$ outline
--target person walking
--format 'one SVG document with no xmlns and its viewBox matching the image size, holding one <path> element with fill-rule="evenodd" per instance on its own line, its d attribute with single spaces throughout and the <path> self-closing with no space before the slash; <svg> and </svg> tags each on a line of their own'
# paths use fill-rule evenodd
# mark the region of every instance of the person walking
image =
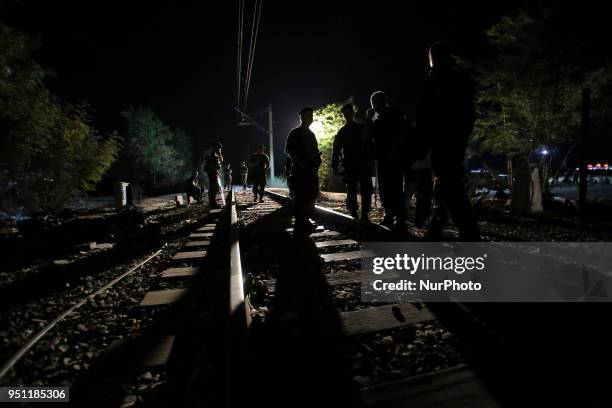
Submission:
<svg viewBox="0 0 612 408">
<path fill-rule="evenodd" d="M 431 157 L 434 176 L 434 206 L 427 237 L 432 240 L 440 240 L 449 212 L 454 223 L 459 230 L 460 241 L 480 241 L 479 229 L 465 187 L 465 154 L 469 137 L 472 132 L 475 120 L 474 94 L 475 88 L 472 80 L 466 72 L 456 64 L 450 48 L 445 42 L 435 42 L 429 50 L 430 71 L 426 84 L 424 95 L 417 121 L 418 133 L 428 141 L 431 148 Z"/>
<path fill-rule="evenodd" d="M 248 167 L 244 161 L 241 164 L 240 171 L 241 183 L 243 187 L 243 192 L 244 190 L 245 192 L 248 187 Z"/>
<path fill-rule="evenodd" d="M 267 181 L 267 175 L 270 165 L 270 161 L 268 156 L 265 152 L 265 146 L 260 144 L 256 147 L 256 152 L 252 154 L 249 163 L 249 172 L 251 176 L 251 181 L 253 184 L 254 201 L 263 202 L 264 192 L 265 194 L 265 188 Z"/>
<path fill-rule="evenodd" d="M 345 120 L 344 126 L 339 130 L 334 139 L 332 153 L 332 169 L 335 175 L 342 177 L 345 183 L 347 192 L 346 201 L 346 207 L 353 218 L 358 219 L 359 209 L 357 197 L 358 186 L 361 194 L 361 219 L 369 222 L 369 213 L 371 206 L 372 185 L 369 150 L 369 144 L 366 139 L 365 125 L 354 120 L 355 113 L 353 104 L 349 103 L 342 107 L 341 112 Z"/>
<path fill-rule="evenodd" d="M 208 178 L 208 192 L 209 206 L 212 208 L 218 208 L 220 207 L 216 200 L 217 195 L 220 191 L 222 194 L 221 185 L 220 173 L 223 161 L 222 149 L 222 145 L 220 142 L 216 142 L 212 147 L 210 152 L 205 159 L 205 168 Z"/>
<path fill-rule="evenodd" d="M 314 108 L 305 106 L 299 113 L 301 125 L 291 131 L 286 142 L 285 153 L 290 156 L 292 165 L 291 183 L 294 195 L 295 227 L 295 235 L 310 234 L 314 229 L 308 218 L 313 215 L 316 200 L 319 190 L 319 182 L 318 171 L 322 161 L 315 134 L 309 128 L 313 121 Z"/>
<path fill-rule="evenodd" d="M 398 230 L 405 230 L 406 214 L 403 193 L 403 186 L 404 182 L 403 173 L 404 168 L 401 157 L 404 147 L 404 141 L 407 131 L 402 115 L 388 104 L 386 94 L 380 90 L 370 95 L 371 107 L 367 113 L 367 123 L 368 137 L 373 146 L 373 151 L 377 166 L 378 190 L 385 213 L 381 225 Z"/>
<path fill-rule="evenodd" d="M 224 169 L 224 181 L 225 187 L 227 191 L 230 191 L 232 184 L 232 169 L 230 163 L 227 163 L 227 164 Z"/>
</svg>

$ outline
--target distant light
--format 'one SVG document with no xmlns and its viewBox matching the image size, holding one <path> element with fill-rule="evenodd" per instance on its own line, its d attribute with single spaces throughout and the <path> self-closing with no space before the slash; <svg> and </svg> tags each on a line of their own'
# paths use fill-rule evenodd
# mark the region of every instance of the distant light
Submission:
<svg viewBox="0 0 612 408">
<path fill-rule="evenodd" d="M 543 149 L 545 150 L 542 150 L 541 154 L 544 155 L 548 155 L 549 153 L 549 151 L 547 149 Z"/>
<path fill-rule="evenodd" d="M 487 170 L 483 168 L 479 168 L 479 169 L 470 170 L 470 173 L 475 174 L 488 173 L 488 170 Z"/>
<path fill-rule="evenodd" d="M 322 122 L 318 120 L 314 120 L 312 124 L 310 126 L 310 130 L 314 133 L 317 138 L 318 139 L 319 139 L 325 136 L 325 126 Z"/>
<path fill-rule="evenodd" d="M 587 168 L 588 170 L 597 171 L 607 171 L 612 170 L 609 165 L 609 163 L 603 163 L 605 164 L 597 163 L 595 164 L 587 164 Z"/>
</svg>

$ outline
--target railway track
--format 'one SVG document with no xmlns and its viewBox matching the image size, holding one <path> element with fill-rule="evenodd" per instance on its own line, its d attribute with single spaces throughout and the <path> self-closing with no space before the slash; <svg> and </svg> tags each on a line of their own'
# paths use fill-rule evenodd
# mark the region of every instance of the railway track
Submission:
<svg viewBox="0 0 612 408">
<path fill-rule="evenodd" d="M 275 367 L 264 374 L 275 379 L 287 392 L 279 392 L 279 406 L 288 401 L 308 401 L 304 405 L 326 403 L 342 406 L 401 407 L 429 406 L 444 407 L 471 406 L 607 406 L 612 399 L 604 384 L 606 377 L 597 375 L 598 366 L 612 360 L 607 350 L 612 337 L 601 325 L 601 318 L 612 310 L 610 304 L 479 303 L 475 304 L 446 303 L 387 305 L 361 304 L 359 283 L 360 258 L 365 255 L 358 245 L 368 241 L 396 241 L 387 230 L 376 225 L 359 223 L 347 216 L 318 206 L 313 217 L 317 231 L 307 239 L 296 239 L 289 236 L 291 215 L 288 198 L 278 191 L 268 191 L 268 195 L 277 205 L 264 203 L 261 211 L 246 198 L 245 205 L 251 211 L 243 213 L 245 262 L 243 268 L 249 276 L 254 318 L 254 350 L 257 369 L 266 364 Z M 275 241 L 268 238 L 277 234 L 280 229 L 282 239 Z M 576 323 L 585 331 L 569 329 Z M 273 376 L 276 370 L 283 372 L 286 376 Z M 266 251 L 267 241 L 276 248 Z"/>
<path fill-rule="evenodd" d="M 228 246 L 224 239 L 231 221 L 223 210 L 211 210 L 204 213 L 200 219 L 192 220 L 172 235 L 173 240 L 170 246 L 166 244 L 136 265 L 92 290 L 82 287 L 86 295 L 74 300 L 55 316 L 39 322 L 45 323 L 2 363 L 0 370 L 0 382 L 4 385 L 71 385 L 71 401 L 77 406 L 122 406 L 120 399 L 125 397 L 128 405 L 143 399 L 137 390 L 165 384 L 166 368 L 177 342 L 177 333 L 186 328 L 182 313 L 197 307 L 194 298 L 198 288 L 196 283 L 206 266 L 217 267 L 216 262 L 207 262 L 207 253 L 220 259 L 225 257 L 223 250 Z M 124 335 L 116 335 L 94 316 L 107 308 L 112 308 L 120 326 L 122 318 L 127 325 L 136 327 Z M 53 369 L 53 373 L 71 381 L 50 382 L 45 380 L 51 372 L 37 361 L 42 354 L 51 355 L 61 363 Z M 100 349 L 107 348 L 99 354 L 94 346 L 86 353 L 78 349 L 88 348 L 82 337 L 101 337 L 92 341 Z M 120 295 L 128 300 L 126 305 L 113 304 L 119 291 L 129 291 Z M 73 376 L 66 373 L 76 365 L 77 372 Z M 145 275 L 136 282 L 128 282 L 141 274 Z M 143 284 L 151 289 L 141 295 Z M 59 337 L 64 341 L 56 348 Z M 62 367 L 62 359 L 70 368 Z M 71 336 L 64 333 L 80 332 Z"/>
<path fill-rule="evenodd" d="M 317 206 L 314 218 L 315 232 L 303 240 L 292 237 L 292 226 L 287 224 L 291 218 L 288 197 L 268 190 L 270 201 L 254 204 L 242 195 L 239 203 L 247 237 L 244 269 L 249 273 L 249 288 L 254 304 L 253 313 L 261 334 L 254 330 L 256 338 L 252 353 L 261 355 L 254 360 L 262 365 L 278 359 L 278 366 L 288 370 L 282 360 L 291 357 L 291 352 L 270 338 L 287 335 L 282 331 L 295 330 L 313 337 L 307 342 L 296 342 L 304 347 L 336 348 L 339 355 L 333 356 L 319 350 L 326 357 L 322 360 L 316 354 L 306 353 L 309 357 L 301 362 L 306 368 L 313 361 L 319 360 L 319 370 L 325 371 L 326 364 L 334 374 L 329 380 L 336 384 L 330 388 L 322 381 L 315 382 L 334 403 L 350 406 L 424 406 L 431 402 L 436 406 L 461 406 L 458 401 L 470 401 L 471 406 L 497 406 L 495 399 L 475 373 L 463 360 L 455 344 L 454 335 L 439 322 L 436 314 L 423 304 L 360 304 L 361 259 L 370 255 L 359 248 L 362 241 L 393 241 L 390 230 L 374 224 L 362 224 L 343 214 Z M 294 260 L 282 259 L 263 249 L 268 240 L 293 240 L 298 249 Z M 279 405 L 303 388 L 284 383 L 291 391 L 278 398 Z M 277 250 L 291 252 L 296 247 L 277 245 Z M 309 309 L 325 305 L 326 310 L 312 313 Z M 335 346 L 326 342 L 336 336 Z M 286 341 L 297 341 L 290 334 Z M 293 353 L 302 353 L 297 346 Z M 267 345 L 271 340 L 275 347 Z"/>
<path fill-rule="evenodd" d="M 294 237 L 289 198 L 270 190 L 264 202 L 252 202 L 250 194 L 230 192 L 224 210 L 212 210 L 196 222 L 174 251 L 150 273 L 155 283 L 135 301 L 133 315 L 149 322 L 136 335 L 113 342 L 72 385 L 75 406 L 150 406 L 241 406 L 254 403 L 270 406 L 405 407 L 481 407 L 514 406 L 524 400 L 514 390 L 539 391 L 538 372 L 526 371 L 524 364 L 541 353 L 541 342 L 525 341 L 515 328 L 534 330 L 546 318 L 550 319 L 550 309 L 534 310 L 529 305 L 472 307 L 460 304 L 361 304 L 360 297 L 361 259 L 369 255 L 360 248 L 362 242 L 395 240 L 387 228 L 360 223 L 347 216 L 318 206 L 313 221 L 315 231 L 307 238 Z M 117 283 L 117 279 L 73 305 L 40 331 L 3 368 L 4 375 L 61 321 Z M 125 278 L 138 273 L 147 261 L 126 272 Z M 531 401 L 560 400 L 545 394 Z M 551 374 L 552 367 L 539 372 Z M 546 327 L 558 329 L 550 322 Z"/>
</svg>

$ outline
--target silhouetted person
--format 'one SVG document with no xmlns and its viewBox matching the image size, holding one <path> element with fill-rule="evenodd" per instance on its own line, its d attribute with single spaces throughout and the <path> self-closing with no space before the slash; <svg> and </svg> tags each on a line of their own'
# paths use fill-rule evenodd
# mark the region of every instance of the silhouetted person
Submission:
<svg viewBox="0 0 612 408">
<path fill-rule="evenodd" d="M 319 189 L 318 171 L 321 163 L 321 159 L 317 141 L 315 135 L 309 128 L 313 121 L 313 108 L 307 107 L 299 111 L 301 125 L 290 132 L 286 143 L 285 152 L 290 156 L 292 163 L 292 169 L 291 180 L 294 196 L 295 218 L 295 234 L 308 233 L 312 232 L 313 228 L 308 218 L 313 214 L 315 203 Z"/>
<path fill-rule="evenodd" d="M 368 110 L 367 117 L 368 132 L 373 148 L 374 156 L 377 163 L 377 173 L 379 193 L 385 213 L 382 225 L 399 229 L 405 226 L 406 215 L 403 196 L 403 158 L 401 157 L 406 129 L 402 116 L 388 105 L 385 93 L 380 90 L 372 94 L 370 100 L 372 108 Z"/>
<path fill-rule="evenodd" d="M 345 120 L 345 124 L 338 132 L 334 139 L 332 154 L 332 167 L 334 174 L 343 177 L 347 189 L 346 208 L 356 220 L 358 216 L 357 188 L 359 184 L 361 195 L 361 219 L 367 222 L 371 204 L 372 184 L 369 152 L 365 125 L 354 120 L 354 106 L 349 103 L 342 107 L 341 112 Z"/>
<path fill-rule="evenodd" d="M 232 181 L 232 171 L 230 163 L 228 163 L 224 169 L 224 182 L 225 186 L 228 191 L 231 189 Z"/>
<path fill-rule="evenodd" d="M 432 164 L 435 178 L 434 189 L 434 209 L 428 233 L 429 239 L 439 239 L 450 214 L 459 231 L 461 241 L 480 241 L 479 229 L 465 188 L 465 174 L 464 161 L 468 139 L 473 129 L 475 119 L 474 98 L 474 85 L 468 74 L 456 64 L 448 45 L 438 42 L 430 46 L 429 57 L 431 69 L 427 81 L 417 125 L 422 136 L 429 142 L 432 150 Z"/>
<path fill-rule="evenodd" d="M 222 150 L 222 145 L 220 142 L 216 142 L 213 147 L 210 153 L 206 158 L 205 165 L 205 170 L 207 174 L 209 186 L 208 191 L 209 205 L 214 208 L 218 208 L 219 206 L 216 200 L 217 195 L 221 190 L 221 184 L 220 173 L 222 166 L 223 159 Z"/>
<path fill-rule="evenodd" d="M 262 145 L 258 145 L 255 153 L 252 154 L 249 161 L 249 165 L 251 180 L 253 187 L 254 201 L 258 201 L 258 195 L 259 197 L 259 202 L 263 202 L 263 198 L 264 196 L 268 170 L 270 166 L 270 161 L 268 155 L 264 154 L 266 148 Z"/>
<path fill-rule="evenodd" d="M 199 203 L 203 202 L 202 201 L 202 197 L 203 189 L 199 182 L 199 174 L 198 170 L 193 170 L 192 174 L 189 178 L 186 183 L 186 191 L 188 204 L 192 197 Z"/>
<path fill-rule="evenodd" d="M 244 191 L 247 189 L 248 185 L 248 168 L 245 162 L 241 162 L 240 172 L 241 182 Z"/>
</svg>

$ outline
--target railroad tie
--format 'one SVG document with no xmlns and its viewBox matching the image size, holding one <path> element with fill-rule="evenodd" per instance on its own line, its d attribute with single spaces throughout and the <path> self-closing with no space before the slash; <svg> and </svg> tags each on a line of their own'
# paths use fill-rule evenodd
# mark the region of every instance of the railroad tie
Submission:
<svg viewBox="0 0 612 408">
<path fill-rule="evenodd" d="M 161 366 L 166 364 L 168 360 L 174 344 L 175 339 L 175 335 L 167 335 L 161 337 L 156 343 L 151 351 L 145 357 L 142 362 L 142 365 L 146 367 L 156 367 Z"/>
<path fill-rule="evenodd" d="M 325 275 L 326 281 L 329 286 L 338 286 L 352 284 L 356 284 L 361 282 L 361 277 L 362 271 L 353 271 L 349 272 L 340 272 L 332 273 Z M 271 279 L 269 280 L 265 280 L 264 282 L 269 292 L 274 292 L 276 288 L 276 279 Z"/>
<path fill-rule="evenodd" d="M 348 252 L 340 252 L 329 254 L 325 254 L 321 255 L 321 256 L 325 263 L 345 261 L 356 260 L 358 259 L 374 257 L 375 256 L 374 252 L 370 251 L 352 251 Z"/>
<path fill-rule="evenodd" d="M 251 206 L 250 206 L 245 209 L 250 209 L 273 208 L 277 209 L 282 207 L 281 205 L 265 203 L 261 203 L 263 204 L 258 204 Z"/>
<path fill-rule="evenodd" d="M 150 306 L 157 306 L 166 305 L 174 303 L 180 299 L 187 291 L 187 289 L 165 289 L 167 290 L 151 291 L 146 293 L 144 299 L 140 302 L 139 306 L 143 307 Z"/>
<path fill-rule="evenodd" d="M 322 238 L 335 237 L 340 235 L 340 233 L 336 231 L 326 231 L 322 232 L 319 232 L 311 234 L 310 233 L 310 238 Z"/>
<path fill-rule="evenodd" d="M 201 269 L 198 267 L 179 267 L 177 268 L 170 268 L 166 270 L 161 274 L 161 278 L 170 279 L 168 278 L 173 278 L 186 277 L 195 276 L 201 273 Z"/>
<path fill-rule="evenodd" d="M 189 236 L 190 239 L 198 240 L 199 239 L 211 239 L 214 234 L 211 232 L 205 232 L 203 233 L 191 233 Z"/>
<path fill-rule="evenodd" d="M 320 232 L 322 232 L 326 229 L 322 226 L 316 226 L 315 229 L 315 231 Z M 295 228 L 291 227 L 284 230 L 287 232 L 293 232 Z"/>
<path fill-rule="evenodd" d="M 464 363 L 458 366 L 368 387 L 361 391 L 362 407 L 419 407 L 423 406 L 436 407 L 455 407 L 460 405 L 475 408 L 496 408 L 501 406 L 477 373 L 468 368 Z"/>
<path fill-rule="evenodd" d="M 210 225 L 205 225 L 196 229 L 197 232 L 212 232 L 216 230 L 217 228 L 218 227 L 214 224 L 208 224 Z"/>
<path fill-rule="evenodd" d="M 343 326 L 344 332 L 347 336 L 369 333 L 398 328 L 414 324 L 428 321 L 436 319 L 432 312 L 425 308 L 418 309 L 411 304 L 396 304 L 370 308 L 354 311 L 341 313 L 340 315 Z"/>
<path fill-rule="evenodd" d="M 349 272 L 335 272 L 324 275 L 329 286 L 339 286 L 353 284 L 360 284 L 365 274 L 368 278 L 371 276 L 371 272 L 363 271 L 351 271 Z M 269 292 L 274 292 L 276 288 L 276 279 L 271 279 L 269 280 L 265 280 L 264 282 Z M 400 275 L 395 271 L 391 271 L 385 274 L 385 279 L 399 279 Z"/>
<path fill-rule="evenodd" d="M 268 208 L 257 208 L 251 207 L 253 208 L 249 208 L 242 210 L 242 212 L 251 213 L 271 213 L 277 211 L 277 210 L 282 207 Z"/>
<path fill-rule="evenodd" d="M 210 245 L 210 241 L 206 240 L 203 240 L 199 241 L 195 240 L 193 241 L 188 242 L 183 246 L 190 248 L 198 248 L 207 247 Z"/>
<path fill-rule="evenodd" d="M 318 242 L 315 244 L 317 248 L 326 248 L 331 247 L 348 246 L 357 245 L 358 243 L 357 241 L 349 239 L 345 239 L 347 240 L 334 240 Z"/>
<path fill-rule="evenodd" d="M 172 259 L 175 261 L 189 262 L 190 261 L 197 261 L 201 260 L 205 257 L 207 252 L 203 250 L 199 251 L 190 251 L 180 252 L 176 253 Z"/>
</svg>

